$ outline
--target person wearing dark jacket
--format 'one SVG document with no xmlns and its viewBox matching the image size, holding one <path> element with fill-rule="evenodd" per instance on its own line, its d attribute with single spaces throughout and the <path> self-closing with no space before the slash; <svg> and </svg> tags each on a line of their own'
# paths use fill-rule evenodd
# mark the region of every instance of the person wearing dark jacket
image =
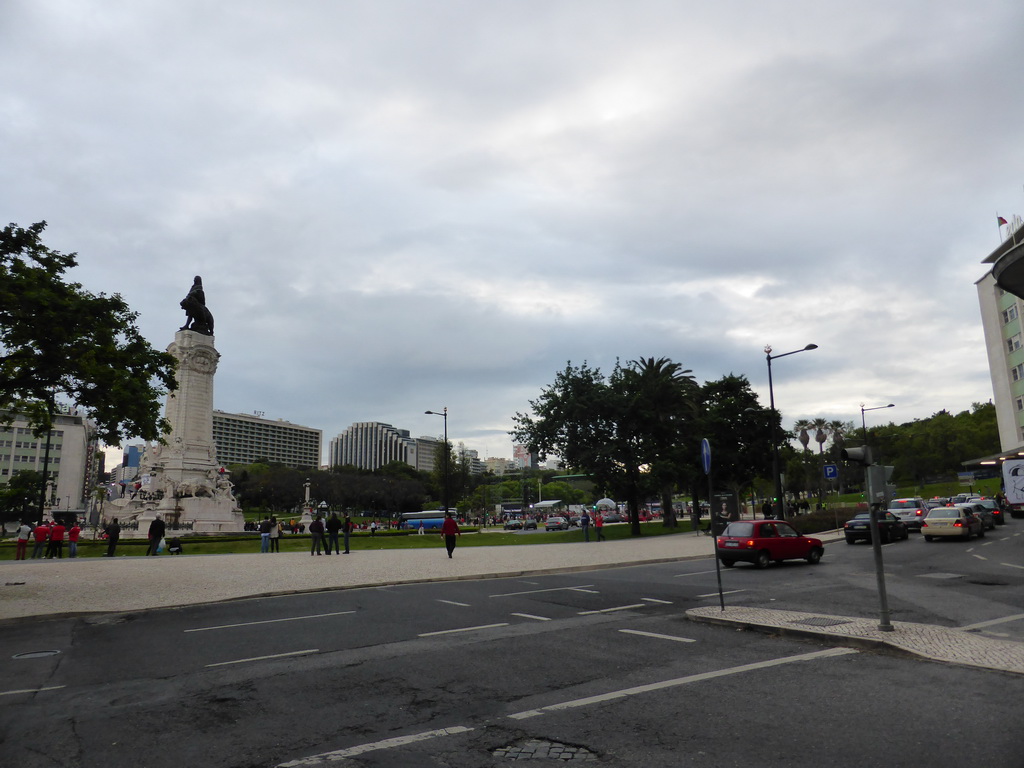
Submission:
<svg viewBox="0 0 1024 768">
<path fill-rule="evenodd" d="M 332 545 L 335 554 L 340 554 L 341 550 L 339 544 L 339 532 L 342 527 L 342 522 L 338 517 L 336 511 L 332 513 L 326 524 L 327 537 L 326 552 L 330 556 L 332 549 Z"/>
<path fill-rule="evenodd" d="M 311 555 L 321 555 L 321 549 L 324 531 L 324 525 L 319 516 L 310 524 L 309 529 L 311 536 Z"/>
<path fill-rule="evenodd" d="M 166 527 L 164 522 L 158 514 L 151 523 L 148 531 L 149 545 L 146 555 L 158 556 L 158 550 L 165 533 Z"/>
<path fill-rule="evenodd" d="M 121 527 L 118 522 L 118 518 L 115 517 L 110 524 L 105 527 L 104 531 L 107 537 L 108 548 L 104 556 L 109 557 L 113 557 L 117 545 L 120 537 Z"/>
</svg>

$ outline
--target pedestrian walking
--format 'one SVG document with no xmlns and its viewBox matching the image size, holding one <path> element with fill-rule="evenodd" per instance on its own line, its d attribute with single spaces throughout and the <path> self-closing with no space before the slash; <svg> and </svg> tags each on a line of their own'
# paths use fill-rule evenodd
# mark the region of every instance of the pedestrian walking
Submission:
<svg viewBox="0 0 1024 768">
<path fill-rule="evenodd" d="M 271 552 L 278 553 L 280 552 L 279 546 L 281 534 L 281 527 L 275 516 L 271 516 L 270 521 L 271 525 L 270 534 L 270 546 Z"/>
<path fill-rule="evenodd" d="M 595 519 L 595 524 L 596 540 L 599 542 L 605 540 L 603 532 L 604 522 L 604 517 L 601 511 L 597 511 Z"/>
<path fill-rule="evenodd" d="M 310 524 L 309 529 L 311 536 L 311 555 L 322 555 L 321 550 L 323 539 L 324 529 L 324 525 L 319 515 L 317 515 L 316 519 Z"/>
<path fill-rule="evenodd" d="M 421 520 L 419 523 L 418 530 L 418 534 L 421 535 L 425 535 L 425 530 L 423 521 Z"/>
<path fill-rule="evenodd" d="M 28 543 L 32 535 L 33 527 L 26 521 L 22 521 L 21 525 L 18 530 L 16 549 L 16 560 L 25 560 L 26 558 Z"/>
<path fill-rule="evenodd" d="M 145 555 L 157 556 L 165 533 L 166 527 L 164 522 L 158 513 L 151 523 L 148 530 L 149 546 Z"/>
<path fill-rule="evenodd" d="M 763 519 L 770 519 L 772 516 L 772 506 L 771 501 L 765 500 L 761 508 Z"/>
<path fill-rule="evenodd" d="M 107 551 L 104 556 L 107 557 L 113 557 L 119 540 L 121 529 L 117 518 L 115 516 L 110 524 L 105 527 L 104 531 L 107 537 Z"/>
<path fill-rule="evenodd" d="M 76 558 L 78 550 L 78 543 L 80 536 L 81 530 L 76 518 L 68 530 L 69 558 Z"/>
<path fill-rule="evenodd" d="M 46 557 L 50 559 L 57 557 L 57 559 L 62 559 L 63 553 L 63 546 L 66 528 L 59 520 L 55 520 L 50 526 L 49 545 Z"/>
<path fill-rule="evenodd" d="M 327 535 L 327 545 L 326 550 L 328 555 L 331 554 L 333 548 L 334 554 L 341 554 L 339 543 L 339 533 L 342 527 L 342 522 L 338 517 L 336 512 L 332 512 L 331 516 L 327 521 L 326 525 Z"/>
<path fill-rule="evenodd" d="M 345 512 L 343 523 L 343 529 L 344 551 L 345 554 L 350 554 L 350 549 L 349 544 L 350 534 L 354 527 L 349 514 Z"/>
<path fill-rule="evenodd" d="M 580 523 L 583 533 L 585 542 L 590 542 L 590 528 L 591 520 L 589 515 L 585 510 L 580 519 Z"/>
<path fill-rule="evenodd" d="M 442 532 L 449 559 L 453 558 L 453 552 L 456 545 L 456 537 L 461 536 L 461 532 L 457 523 L 452 517 L 450 512 L 446 512 L 444 520 L 442 524 Z"/>
<path fill-rule="evenodd" d="M 271 525 L 269 517 L 265 517 L 261 523 L 259 529 L 261 538 L 260 553 L 268 553 L 270 549 L 270 537 Z"/>
<path fill-rule="evenodd" d="M 375 536 L 375 534 L 377 530 L 377 524 L 376 520 L 372 520 L 369 527 L 371 536 Z"/>
</svg>

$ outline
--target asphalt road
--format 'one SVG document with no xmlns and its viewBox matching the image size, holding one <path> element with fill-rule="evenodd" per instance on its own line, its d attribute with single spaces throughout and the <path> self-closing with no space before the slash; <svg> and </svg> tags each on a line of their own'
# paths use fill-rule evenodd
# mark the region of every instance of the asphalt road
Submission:
<svg viewBox="0 0 1024 768">
<path fill-rule="evenodd" d="M 712 559 L 530 578 L 423 584 L 266 598 L 170 610 L 5 624 L 0 633 L 0 751 L 5 766 L 44 766 L 482 766 L 503 765 L 538 742 L 580 749 L 574 761 L 619 766 L 821 765 L 844 766 L 1021 766 L 1024 740 L 1015 724 L 1024 716 L 1019 677 L 688 622 L 684 609 L 718 602 L 716 570 Z M 918 536 L 883 547 L 892 619 L 963 626 L 1024 643 L 1024 541 L 1012 523 L 975 542 L 925 542 Z M 870 545 L 830 545 L 820 566 L 792 563 L 760 570 L 742 566 L 721 571 L 726 603 L 870 616 L 878 603 Z"/>
</svg>

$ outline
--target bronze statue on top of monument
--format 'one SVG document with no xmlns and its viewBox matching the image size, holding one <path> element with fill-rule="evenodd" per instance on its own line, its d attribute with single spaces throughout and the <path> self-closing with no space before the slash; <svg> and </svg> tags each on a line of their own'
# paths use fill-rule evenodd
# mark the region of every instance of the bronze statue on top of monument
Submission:
<svg viewBox="0 0 1024 768">
<path fill-rule="evenodd" d="M 202 284 L 201 276 L 196 276 L 189 292 L 180 303 L 181 308 L 186 311 L 186 323 L 178 330 L 189 330 L 209 336 L 213 336 L 214 324 L 213 316 L 206 306 L 205 295 Z"/>
</svg>

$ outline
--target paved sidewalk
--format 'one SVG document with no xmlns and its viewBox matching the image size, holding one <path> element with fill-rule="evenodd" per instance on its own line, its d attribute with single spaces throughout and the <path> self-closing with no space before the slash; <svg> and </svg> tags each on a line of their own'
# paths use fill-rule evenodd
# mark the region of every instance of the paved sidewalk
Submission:
<svg viewBox="0 0 1024 768">
<path fill-rule="evenodd" d="M 880 631 L 878 618 L 870 619 L 750 607 L 707 606 L 686 610 L 687 617 L 694 621 L 824 639 L 839 645 L 870 648 L 887 648 L 935 661 L 1020 674 L 1024 674 L 1024 644 L 990 638 L 963 629 L 905 622 L 891 622 L 894 631 Z"/>
<path fill-rule="evenodd" d="M 711 557 L 714 543 L 709 536 L 688 533 L 599 542 L 510 546 L 458 546 L 450 560 L 439 538 L 435 548 L 394 550 L 355 550 L 349 555 L 313 556 L 303 553 L 159 556 L 13 561 L 0 561 L 0 619 L 119 612 L 207 603 L 250 597 L 410 583 L 551 573 Z"/>
</svg>

